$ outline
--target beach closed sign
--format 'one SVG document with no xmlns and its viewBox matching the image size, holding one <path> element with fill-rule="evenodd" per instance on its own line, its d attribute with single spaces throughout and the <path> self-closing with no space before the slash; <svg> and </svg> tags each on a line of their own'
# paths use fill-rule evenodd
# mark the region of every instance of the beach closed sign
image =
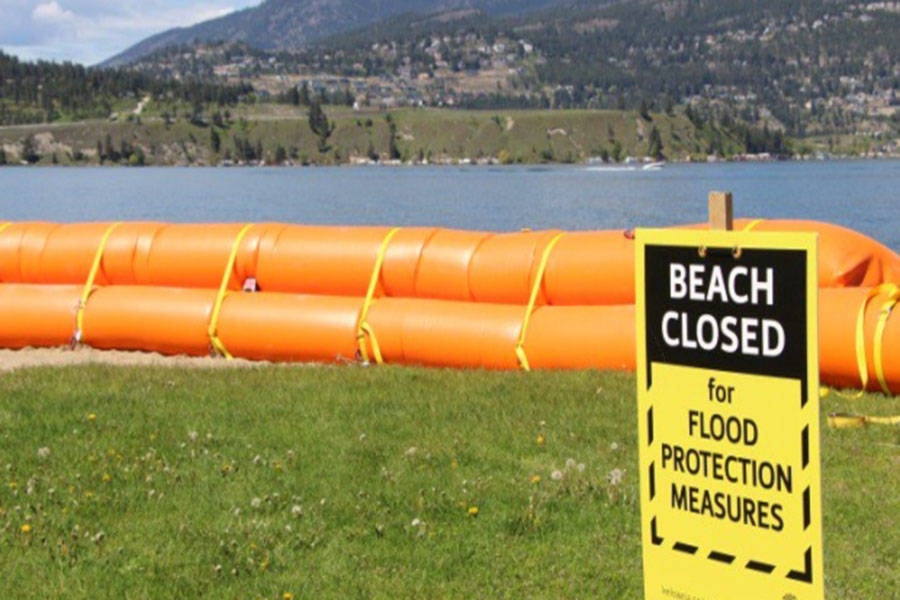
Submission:
<svg viewBox="0 0 900 600">
<path fill-rule="evenodd" d="M 814 234 L 683 230 L 637 230 L 636 290 L 638 410 L 642 535 L 645 599 L 650 600 L 821 600 L 824 596 L 822 561 L 817 340 L 816 239 Z"/>
</svg>

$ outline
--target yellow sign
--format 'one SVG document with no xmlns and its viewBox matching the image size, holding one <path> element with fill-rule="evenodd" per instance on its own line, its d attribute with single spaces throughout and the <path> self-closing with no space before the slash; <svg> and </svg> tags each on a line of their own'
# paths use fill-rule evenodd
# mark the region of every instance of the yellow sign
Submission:
<svg viewBox="0 0 900 600">
<path fill-rule="evenodd" d="M 637 230 L 636 288 L 638 400 L 644 588 L 646 600 L 820 600 L 824 597 L 821 524 L 818 389 L 816 239 L 814 234 L 680 230 Z"/>
</svg>

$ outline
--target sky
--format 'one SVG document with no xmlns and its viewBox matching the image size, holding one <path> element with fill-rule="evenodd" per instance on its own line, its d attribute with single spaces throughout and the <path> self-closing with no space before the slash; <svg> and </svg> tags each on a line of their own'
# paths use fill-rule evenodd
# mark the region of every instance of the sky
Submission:
<svg viewBox="0 0 900 600">
<path fill-rule="evenodd" d="M 149 36 L 172 28 L 188 26 L 227 14 L 236 10 L 260 4 L 261 0 L 0 0 L 0 50 L 28 61 L 43 59 L 58 62 L 69 61 L 86 65 L 93 65 L 111 57 Z"/>
</svg>

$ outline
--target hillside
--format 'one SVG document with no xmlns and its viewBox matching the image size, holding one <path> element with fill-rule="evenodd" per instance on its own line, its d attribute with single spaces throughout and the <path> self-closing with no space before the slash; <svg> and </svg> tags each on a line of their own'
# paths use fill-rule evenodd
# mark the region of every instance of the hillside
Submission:
<svg viewBox="0 0 900 600">
<path fill-rule="evenodd" d="M 371 25 L 403 13 L 427 14 L 466 9 L 482 10 L 491 15 L 521 14 L 559 4 L 559 0 L 372 0 L 365 2 L 350 0 L 266 0 L 256 7 L 246 9 L 190 27 L 172 29 L 148 38 L 104 62 L 101 66 L 107 67 L 127 65 L 165 47 L 202 42 L 243 42 L 256 49 L 275 51 L 296 51 L 311 42 Z"/>
<path fill-rule="evenodd" d="M 783 130 L 793 136 L 855 134 L 888 141 L 897 137 L 900 76 L 900 3 L 817 0 L 789 3 L 776 0 L 660 1 L 639 0 L 626 2 L 574 2 L 541 12 L 540 2 L 530 3 L 528 13 L 504 14 L 466 11 L 432 14 L 396 14 L 373 25 L 317 40 L 290 52 L 269 53 L 250 43 L 188 45 L 161 50 L 133 64 L 133 68 L 156 75 L 213 77 L 249 81 L 259 90 L 277 95 L 305 82 L 317 92 L 379 106 L 420 105 L 477 108 L 567 108 L 638 109 L 642 103 L 661 111 L 681 104 L 704 119 L 735 120 Z"/>
<path fill-rule="evenodd" d="M 28 125 L 0 128 L 0 164 L 143 165 L 179 165 L 256 164 L 313 165 L 389 163 L 438 164 L 582 163 L 591 159 L 608 161 L 647 160 L 665 157 L 671 160 L 705 160 L 709 152 L 725 157 L 734 157 L 746 150 L 741 135 L 709 126 L 698 128 L 683 115 L 649 114 L 642 116 L 633 111 L 538 111 L 534 110 L 470 111 L 407 108 L 389 112 L 327 107 L 326 119 L 330 126 L 326 136 L 313 132 L 306 109 L 279 106 L 239 107 L 197 116 L 187 111 L 178 116 L 177 109 L 151 105 L 132 109 L 127 118 L 46 125 Z"/>
</svg>

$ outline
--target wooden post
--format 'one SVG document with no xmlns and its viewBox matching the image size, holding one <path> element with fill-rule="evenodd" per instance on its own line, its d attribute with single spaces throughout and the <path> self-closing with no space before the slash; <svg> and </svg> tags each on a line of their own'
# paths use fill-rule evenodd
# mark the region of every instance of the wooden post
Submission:
<svg viewBox="0 0 900 600">
<path fill-rule="evenodd" d="M 709 221 L 709 226 L 711 230 L 727 230 L 729 231 L 733 229 L 733 197 L 731 192 L 722 192 L 714 191 L 709 193 L 708 199 Z"/>
</svg>

